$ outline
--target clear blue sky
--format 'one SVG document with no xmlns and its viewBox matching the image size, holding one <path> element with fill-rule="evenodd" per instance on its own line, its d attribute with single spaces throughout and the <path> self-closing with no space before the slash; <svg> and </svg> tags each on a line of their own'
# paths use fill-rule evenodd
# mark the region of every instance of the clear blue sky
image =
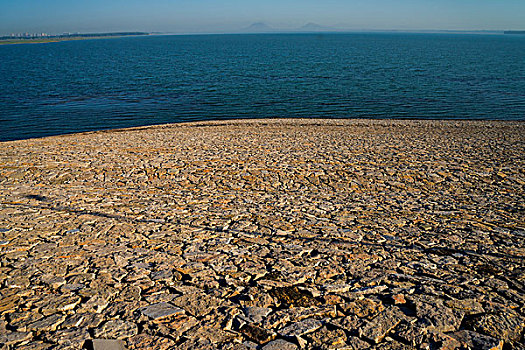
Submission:
<svg viewBox="0 0 525 350">
<path fill-rule="evenodd" d="M 15 32 L 48 32 L 52 33 L 69 32 L 133 31 L 208 32 L 234 31 L 246 27 L 254 22 L 264 22 L 276 28 L 288 29 L 301 26 L 309 22 L 349 29 L 404 29 L 409 30 L 424 29 L 481 30 L 525 29 L 525 0 L 254 0 L 0 0 L 0 35 Z"/>
</svg>

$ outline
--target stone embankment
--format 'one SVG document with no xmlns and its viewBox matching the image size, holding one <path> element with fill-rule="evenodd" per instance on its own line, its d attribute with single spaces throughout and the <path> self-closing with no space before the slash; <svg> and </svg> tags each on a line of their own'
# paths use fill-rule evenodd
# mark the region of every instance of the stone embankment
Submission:
<svg viewBox="0 0 525 350">
<path fill-rule="evenodd" d="M 525 289 L 525 123 L 513 122 L 324 120 L 262 120 L 195 123 L 90 133 L 0 143 L 0 349 L 406 349 L 524 349 Z"/>
</svg>

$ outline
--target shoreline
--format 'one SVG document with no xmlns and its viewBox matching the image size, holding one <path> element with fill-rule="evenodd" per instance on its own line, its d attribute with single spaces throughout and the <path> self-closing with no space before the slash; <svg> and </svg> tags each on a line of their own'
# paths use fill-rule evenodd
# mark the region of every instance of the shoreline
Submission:
<svg viewBox="0 0 525 350">
<path fill-rule="evenodd" d="M 59 346 L 75 348 L 121 344 L 127 349 L 323 349 L 327 346 L 360 349 L 407 349 L 423 347 L 518 349 L 525 346 L 525 219 L 525 125 L 524 121 L 349 119 L 234 119 L 145 126 L 0 142 L 0 342 L 21 350 Z"/>
<path fill-rule="evenodd" d="M 397 119 L 375 118 L 286 118 L 272 117 L 263 119 L 251 118 L 218 119 L 195 121 L 187 121 L 167 123 L 143 125 L 126 127 L 120 127 L 104 129 L 83 131 L 49 135 L 45 136 L 33 137 L 11 140 L 0 141 L 0 145 L 3 143 L 30 140 L 35 140 L 56 137 L 61 137 L 79 135 L 87 135 L 95 133 L 100 133 L 123 132 L 127 130 L 138 130 L 164 128 L 168 128 L 174 126 L 186 126 L 206 124 L 215 125 L 226 124 L 234 122 L 241 123 L 272 121 L 278 120 L 283 122 L 290 121 L 310 121 L 314 123 L 317 121 L 352 121 L 356 122 L 363 121 L 407 122 L 452 123 L 456 122 L 465 123 L 511 123 L 520 124 L 525 123 L 525 120 L 510 120 L 488 119 L 433 119 L 409 118 Z"/>
<path fill-rule="evenodd" d="M 67 41 L 89 40 L 112 39 L 128 37 L 139 37 L 150 36 L 154 34 L 142 34 L 140 35 L 116 35 L 112 36 L 108 35 L 94 36 L 75 36 L 67 37 L 47 38 L 49 39 L 43 38 L 21 39 L 10 39 L 0 40 L 0 45 L 7 45 L 30 44 L 38 44 L 53 43 Z"/>
</svg>

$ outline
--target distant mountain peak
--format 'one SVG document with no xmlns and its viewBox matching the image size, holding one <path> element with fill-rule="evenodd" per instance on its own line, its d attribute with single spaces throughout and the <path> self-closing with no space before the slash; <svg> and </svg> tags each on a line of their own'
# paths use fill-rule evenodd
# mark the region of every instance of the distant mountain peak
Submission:
<svg viewBox="0 0 525 350">
<path fill-rule="evenodd" d="M 316 23 L 310 22 L 306 24 L 302 27 L 305 28 L 320 28 L 321 26 L 321 28 L 324 27 Z"/>
<path fill-rule="evenodd" d="M 317 23 L 310 22 L 299 28 L 299 30 L 304 31 L 325 31 L 334 30 L 334 28 L 317 24 Z"/>
</svg>

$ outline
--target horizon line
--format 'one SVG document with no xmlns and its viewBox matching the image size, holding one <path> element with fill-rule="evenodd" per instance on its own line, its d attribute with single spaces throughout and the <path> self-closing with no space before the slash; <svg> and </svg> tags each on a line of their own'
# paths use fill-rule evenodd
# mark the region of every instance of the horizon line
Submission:
<svg viewBox="0 0 525 350">
<path fill-rule="evenodd" d="M 319 26 L 325 29 L 306 29 L 306 25 L 301 27 L 288 29 L 275 28 L 268 26 L 266 30 L 250 30 L 250 26 L 236 30 L 208 31 L 139 31 L 132 30 L 128 31 L 97 31 L 75 32 L 47 33 L 47 35 L 54 36 L 67 34 L 72 36 L 77 35 L 96 35 L 109 34 L 142 33 L 150 35 L 185 35 L 208 34 L 271 34 L 304 33 L 353 33 L 380 32 L 419 33 L 492 33 L 517 32 L 522 32 L 525 30 L 493 29 L 377 29 L 349 29 L 325 26 Z M 0 35 L 1 36 L 11 36 L 11 34 L 23 34 L 46 33 L 42 31 L 32 32 L 20 32 Z M 261 21 L 255 24 L 263 24 Z"/>
</svg>

